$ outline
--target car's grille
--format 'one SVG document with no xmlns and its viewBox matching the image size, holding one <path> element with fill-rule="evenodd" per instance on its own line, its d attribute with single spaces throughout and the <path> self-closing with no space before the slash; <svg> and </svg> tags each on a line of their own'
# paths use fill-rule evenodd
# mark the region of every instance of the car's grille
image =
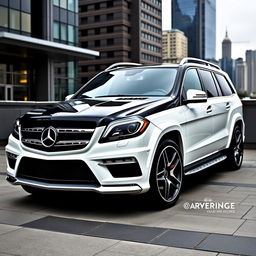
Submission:
<svg viewBox="0 0 256 256">
<path fill-rule="evenodd" d="M 25 125 L 21 125 L 21 140 L 24 145 L 28 147 L 44 151 L 50 152 L 61 151 L 74 150 L 81 149 L 87 146 L 92 136 L 95 129 L 95 127 L 90 124 L 87 128 L 86 125 L 80 126 L 78 129 L 76 125 L 75 128 L 62 122 L 59 126 L 57 122 L 52 126 L 48 121 L 45 125 L 44 123 L 38 124 L 41 126 Z M 47 137 L 48 129 L 50 127 L 53 131 L 50 140 L 46 141 L 49 144 L 42 142 L 42 135 L 45 131 L 45 137 Z"/>
<path fill-rule="evenodd" d="M 23 157 L 20 162 L 17 173 L 17 177 L 26 179 L 48 183 L 55 184 L 90 184 L 99 185 L 98 181 L 90 169 L 86 164 L 86 163 L 80 160 L 45 160 Z"/>
</svg>

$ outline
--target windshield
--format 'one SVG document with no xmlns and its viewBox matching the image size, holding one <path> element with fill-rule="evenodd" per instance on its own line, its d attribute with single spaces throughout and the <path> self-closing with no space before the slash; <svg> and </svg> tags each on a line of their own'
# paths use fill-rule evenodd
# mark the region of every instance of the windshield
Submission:
<svg viewBox="0 0 256 256">
<path fill-rule="evenodd" d="M 104 97 L 127 96 L 165 96 L 172 90 L 177 72 L 177 68 L 138 68 L 134 69 L 117 70 L 106 72 L 101 73 L 85 86 L 79 93 L 74 96 L 74 98 L 93 97 Z"/>
</svg>

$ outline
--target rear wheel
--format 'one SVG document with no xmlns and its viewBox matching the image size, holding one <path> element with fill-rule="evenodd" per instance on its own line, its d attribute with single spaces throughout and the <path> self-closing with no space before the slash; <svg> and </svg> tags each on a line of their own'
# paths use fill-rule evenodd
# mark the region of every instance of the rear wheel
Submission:
<svg viewBox="0 0 256 256">
<path fill-rule="evenodd" d="M 241 165 L 242 165 L 243 157 L 244 144 L 243 143 L 243 135 L 241 127 L 237 125 L 234 129 L 230 146 L 228 150 L 226 164 L 227 162 L 227 167 L 232 170 L 236 170 L 240 169 Z"/>
<path fill-rule="evenodd" d="M 153 199 L 156 206 L 163 208 L 169 207 L 175 204 L 178 199 L 180 195 L 181 188 L 183 183 L 183 162 L 182 158 L 181 153 L 177 144 L 173 141 L 168 139 L 163 141 L 159 146 L 156 152 L 153 163 L 151 172 L 150 183 L 150 188 L 149 195 L 151 196 L 151 200 Z"/>
</svg>

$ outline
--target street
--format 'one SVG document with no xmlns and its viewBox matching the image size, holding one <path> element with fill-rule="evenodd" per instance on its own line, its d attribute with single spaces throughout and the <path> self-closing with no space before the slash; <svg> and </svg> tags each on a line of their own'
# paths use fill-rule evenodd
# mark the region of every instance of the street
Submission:
<svg viewBox="0 0 256 256">
<path fill-rule="evenodd" d="M 256 150 L 246 150 L 243 165 L 240 170 L 231 172 L 219 165 L 198 174 L 186 178 L 184 188 L 180 198 L 174 207 L 159 211 L 153 209 L 149 202 L 144 200 L 144 196 L 127 196 L 103 195 L 88 193 L 46 193 L 43 197 L 35 198 L 26 193 L 20 186 L 12 186 L 5 181 L 5 172 L 6 168 L 4 151 L 1 147 L 0 152 L 0 255 L 97 255 L 101 256 L 130 255 L 185 255 L 256 255 Z M 214 203 L 214 208 L 209 208 L 210 203 Z"/>
</svg>

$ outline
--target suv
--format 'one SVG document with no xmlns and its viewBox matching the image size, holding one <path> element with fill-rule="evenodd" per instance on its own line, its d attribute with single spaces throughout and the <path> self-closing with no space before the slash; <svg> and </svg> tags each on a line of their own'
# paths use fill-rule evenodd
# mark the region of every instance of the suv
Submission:
<svg viewBox="0 0 256 256">
<path fill-rule="evenodd" d="M 152 66 L 145 66 L 133 63 L 118 63 L 111 66 L 96 76 L 67 100 L 63 102 L 53 104 L 48 107 L 30 111 L 17 120 L 6 147 L 7 163 L 7 180 L 15 185 L 20 185 L 28 192 L 33 194 L 47 190 L 93 191 L 101 193 L 148 193 L 153 202 L 164 207 L 173 205 L 179 197 L 185 175 L 196 173 L 221 162 L 226 162 L 231 169 L 240 169 L 243 158 L 244 125 L 242 113 L 242 104 L 227 74 L 214 64 L 194 58 L 186 58 L 179 64 L 167 64 Z"/>
</svg>

